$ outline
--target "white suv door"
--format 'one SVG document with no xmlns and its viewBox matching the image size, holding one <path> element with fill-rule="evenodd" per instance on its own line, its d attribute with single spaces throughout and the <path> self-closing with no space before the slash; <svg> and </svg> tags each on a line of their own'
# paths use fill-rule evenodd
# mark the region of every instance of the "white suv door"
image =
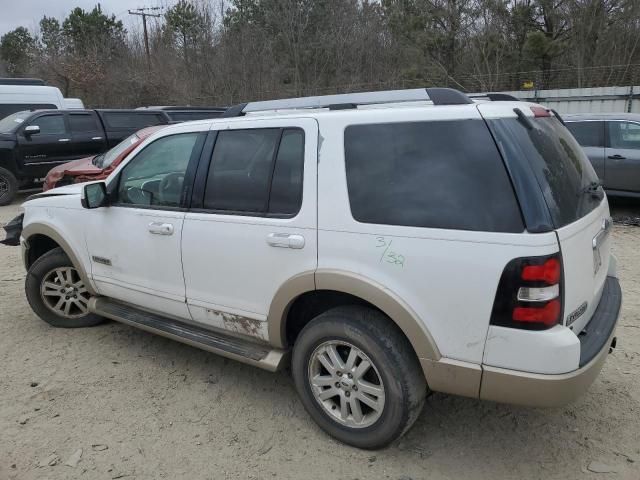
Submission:
<svg viewBox="0 0 640 480">
<path fill-rule="evenodd" d="M 317 263 L 316 203 L 316 181 L 318 125 L 314 119 L 251 120 L 216 123 L 210 136 L 216 136 L 210 165 L 200 165 L 196 180 L 191 208 L 186 214 L 182 238 L 182 257 L 189 309 L 194 320 L 205 325 L 267 339 L 267 314 L 272 300 L 279 287 L 287 280 L 302 272 L 315 271 Z"/>
<path fill-rule="evenodd" d="M 185 289 L 180 255 L 181 237 L 185 212 L 182 207 L 184 186 L 189 164 L 196 165 L 207 132 L 184 132 L 161 137 L 145 146 L 114 177 L 110 178 L 109 190 L 113 192 L 110 206 L 89 211 L 86 233 L 86 241 L 91 261 L 91 273 L 100 294 L 172 316 L 186 319 L 190 318 L 185 302 Z"/>
</svg>

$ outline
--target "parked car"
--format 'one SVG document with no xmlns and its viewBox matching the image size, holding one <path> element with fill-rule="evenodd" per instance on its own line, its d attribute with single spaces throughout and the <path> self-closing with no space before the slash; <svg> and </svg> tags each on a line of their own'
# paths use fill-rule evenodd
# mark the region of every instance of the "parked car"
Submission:
<svg viewBox="0 0 640 480">
<path fill-rule="evenodd" d="M 204 107 L 182 106 L 153 106 L 149 107 L 139 107 L 138 110 L 144 110 L 148 109 L 165 111 L 173 122 L 180 122 L 216 118 L 221 116 L 226 111 L 226 107 Z"/>
<path fill-rule="evenodd" d="M 103 152 L 113 147 L 136 131 L 148 126 L 167 124 L 171 121 L 165 112 L 146 110 L 45 110 L 16 112 L 0 121 L 0 206 L 11 202 L 19 188 L 44 178 L 51 168 L 70 161 Z"/>
<path fill-rule="evenodd" d="M 625 196 L 636 197 L 640 196 L 640 114 L 623 113 L 619 114 L 609 113 L 607 114 L 576 114 L 563 116 L 568 128 L 583 148 L 608 194 L 612 196 Z"/>
<path fill-rule="evenodd" d="M 117 167 L 124 158 L 144 140 L 149 136 L 165 126 L 161 126 L 148 127 L 133 134 L 108 151 L 95 156 L 88 157 L 63 164 L 53 168 L 47 175 L 43 184 L 43 191 L 47 191 L 53 188 L 66 185 L 94 180 L 99 180 L 107 178 L 112 171 Z"/>
<path fill-rule="evenodd" d="M 27 110 L 46 109 L 60 109 L 65 108 L 65 100 L 61 92 L 58 88 L 45 85 L 44 81 L 39 79 L 25 78 L 0 78 L 0 120 L 16 112 Z"/>
<path fill-rule="evenodd" d="M 274 372 L 290 361 L 295 386 L 308 413 L 325 431 L 344 442 L 362 448 L 381 448 L 407 431 L 420 413 L 427 392 L 436 391 L 495 401 L 538 406 L 564 405 L 586 390 L 598 374 L 614 342 L 622 297 L 610 237 L 611 222 L 607 199 L 582 149 L 554 114 L 538 105 L 514 101 L 475 103 L 456 90 L 431 88 L 249 103 L 230 108 L 221 119 L 168 126 L 141 144 L 102 182 L 66 186 L 33 197 L 24 204 L 24 215 L 8 225 L 6 244 L 21 244 L 26 270 L 26 296 L 35 313 L 54 327 L 95 326 L 106 317 Z"/>
</svg>

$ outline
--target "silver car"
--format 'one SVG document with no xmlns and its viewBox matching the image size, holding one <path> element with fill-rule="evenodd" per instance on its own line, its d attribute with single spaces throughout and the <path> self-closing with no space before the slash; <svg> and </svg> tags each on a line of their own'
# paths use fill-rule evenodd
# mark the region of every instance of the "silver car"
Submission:
<svg viewBox="0 0 640 480">
<path fill-rule="evenodd" d="M 624 113 L 603 113 L 601 114 L 582 114 L 564 115 L 563 117 L 568 128 L 583 148 L 609 195 L 616 196 L 640 196 L 640 114 Z"/>
</svg>

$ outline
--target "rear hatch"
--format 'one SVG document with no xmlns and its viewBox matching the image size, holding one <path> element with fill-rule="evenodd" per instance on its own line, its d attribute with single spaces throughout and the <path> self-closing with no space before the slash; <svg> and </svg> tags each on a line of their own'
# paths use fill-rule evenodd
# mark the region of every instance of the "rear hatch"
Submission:
<svg viewBox="0 0 640 480">
<path fill-rule="evenodd" d="M 548 230 L 555 230 L 560 246 L 564 274 L 563 323 L 578 335 L 589 321 L 599 302 L 607 276 L 610 258 L 610 237 L 611 221 L 608 203 L 593 167 L 577 142 L 557 117 L 540 106 L 524 103 L 512 103 L 500 105 L 496 103 L 477 106 L 485 118 L 504 157 L 510 172 L 533 179 L 541 191 L 544 202 L 546 219 L 537 222 L 538 231 Z M 517 191 L 527 183 L 515 177 L 514 186 Z M 523 195 L 517 193 L 524 212 Z M 517 169 L 514 162 L 520 162 Z"/>
</svg>

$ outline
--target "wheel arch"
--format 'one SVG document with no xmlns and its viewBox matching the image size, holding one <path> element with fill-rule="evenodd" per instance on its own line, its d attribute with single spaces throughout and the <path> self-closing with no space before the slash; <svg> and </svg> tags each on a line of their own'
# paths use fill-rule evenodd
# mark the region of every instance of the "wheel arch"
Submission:
<svg viewBox="0 0 640 480">
<path fill-rule="evenodd" d="M 30 224 L 24 228 L 21 235 L 25 243 L 22 250 L 23 258 L 23 262 L 26 270 L 41 256 L 51 250 L 58 247 L 62 249 L 69 258 L 81 277 L 87 289 L 91 295 L 97 295 L 82 264 L 70 244 L 52 227 L 47 224 Z"/>
<path fill-rule="evenodd" d="M 272 345 L 281 348 L 287 347 L 287 323 L 291 308 L 301 296 L 315 292 L 331 292 L 347 295 L 373 306 L 382 312 L 398 326 L 410 342 L 417 357 L 434 361 L 439 361 L 441 355 L 433 338 L 423 323 L 412 309 L 398 296 L 386 287 L 366 277 L 350 272 L 328 269 L 306 272 L 292 277 L 279 288 L 271 304 L 268 317 L 269 325 L 269 338 Z"/>
</svg>

